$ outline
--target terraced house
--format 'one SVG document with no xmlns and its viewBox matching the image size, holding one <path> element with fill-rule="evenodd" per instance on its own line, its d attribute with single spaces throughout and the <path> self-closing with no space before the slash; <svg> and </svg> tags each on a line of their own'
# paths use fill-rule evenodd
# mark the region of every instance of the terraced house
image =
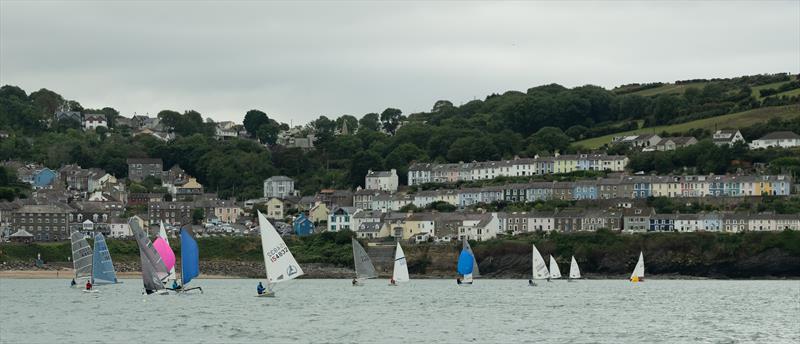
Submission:
<svg viewBox="0 0 800 344">
<path fill-rule="evenodd" d="M 438 164 L 434 163 L 417 163 L 410 165 L 408 173 L 408 185 L 417 185 L 427 183 L 451 183 L 475 180 L 487 180 L 502 176 L 513 177 L 575 172 L 576 171 L 606 171 L 623 172 L 629 160 L 625 156 L 597 154 L 561 155 L 557 154 L 553 157 L 516 158 L 512 160 L 461 163 Z"/>
</svg>

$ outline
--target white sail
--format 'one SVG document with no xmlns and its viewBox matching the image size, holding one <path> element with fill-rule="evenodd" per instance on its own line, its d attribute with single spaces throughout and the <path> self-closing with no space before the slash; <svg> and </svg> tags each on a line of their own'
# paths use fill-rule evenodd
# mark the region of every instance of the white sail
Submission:
<svg viewBox="0 0 800 344">
<path fill-rule="evenodd" d="M 532 279 L 536 280 L 537 279 L 546 279 L 549 275 L 549 273 L 545 262 L 543 258 L 536 247 L 533 244 L 532 261 Z"/>
<path fill-rule="evenodd" d="M 165 284 L 166 283 L 171 286 L 171 281 L 177 280 L 176 279 L 175 266 L 172 266 L 169 271 L 169 274 L 165 280 Z M 163 222 L 160 222 L 160 229 L 158 234 L 169 246 L 169 242 L 168 238 Z"/>
<path fill-rule="evenodd" d="M 305 274 L 276 230 L 262 213 L 258 212 L 259 223 L 261 235 L 262 247 L 265 263 L 266 274 L 269 283 L 276 283 L 290 280 Z"/>
<path fill-rule="evenodd" d="M 571 261 L 569 274 L 569 278 L 572 279 L 577 279 L 581 278 L 580 271 L 577 262 L 574 257 L 575 256 L 572 256 Z"/>
<path fill-rule="evenodd" d="M 550 255 L 550 278 L 552 279 L 556 279 L 561 278 L 561 275 L 560 270 L 556 261 L 553 257 L 554 256 Z"/>
<path fill-rule="evenodd" d="M 632 281 L 634 277 L 636 277 L 640 280 L 644 278 L 644 271 L 645 269 L 643 256 L 643 252 L 640 252 L 640 255 L 638 261 L 630 278 Z"/>
<path fill-rule="evenodd" d="M 405 256 L 401 246 L 397 243 L 394 262 L 393 275 L 392 279 L 396 282 L 406 282 L 410 280 Z"/>
<path fill-rule="evenodd" d="M 462 248 L 465 248 L 473 257 L 473 273 L 470 275 L 473 277 L 480 277 L 480 273 L 479 268 L 477 261 L 477 258 L 472 250 L 470 245 L 467 239 L 465 237 L 462 244 Z"/>
</svg>

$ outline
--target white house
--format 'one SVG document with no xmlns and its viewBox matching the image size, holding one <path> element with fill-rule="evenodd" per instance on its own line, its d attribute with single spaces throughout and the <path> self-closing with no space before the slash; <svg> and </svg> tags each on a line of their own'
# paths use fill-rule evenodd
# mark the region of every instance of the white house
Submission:
<svg viewBox="0 0 800 344">
<path fill-rule="evenodd" d="M 774 147 L 789 148 L 800 146 L 800 135 L 790 131 L 779 131 L 770 133 L 758 139 L 751 142 L 750 148 L 754 149 Z"/>
<path fill-rule="evenodd" d="M 264 198 L 269 198 L 274 197 L 282 199 L 286 197 L 294 194 L 294 180 L 286 176 L 274 176 L 265 180 L 263 184 L 263 192 Z"/>
<path fill-rule="evenodd" d="M 713 134 L 712 139 L 713 143 L 719 146 L 724 145 L 733 145 L 738 142 L 745 142 L 744 138 L 739 130 L 732 130 L 728 129 L 726 130 L 718 130 Z"/>
<path fill-rule="evenodd" d="M 335 232 L 343 230 L 349 230 L 354 231 L 358 228 L 353 227 L 352 218 L 358 210 L 353 207 L 338 207 L 330 213 L 327 225 L 328 231 Z"/>
<path fill-rule="evenodd" d="M 107 128 L 108 127 L 106 118 L 105 114 L 88 114 L 84 116 L 83 122 L 83 126 L 84 130 L 94 130 L 99 127 L 103 127 Z"/>
<path fill-rule="evenodd" d="M 389 171 L 375 171 L 369 170 L 365 178 L 365 189 L 376 190 L 381 190 L 393 192 L 397 191 L 398 187 L 398 177 L 396 169 L 392 169 Z"/>
<path fill-rule="evenodd" d="M 482 241 L 489 240 L 496 237 L 499 226 L 499 219 L 497 213 L 485 213 L 481 214 L 474 214 L 474 216 L 468 216 L 468 218 L 464 220 L 462 225 L 458 229 L 458 235 L 460 241 L 464 239 Z"/>
</svg>

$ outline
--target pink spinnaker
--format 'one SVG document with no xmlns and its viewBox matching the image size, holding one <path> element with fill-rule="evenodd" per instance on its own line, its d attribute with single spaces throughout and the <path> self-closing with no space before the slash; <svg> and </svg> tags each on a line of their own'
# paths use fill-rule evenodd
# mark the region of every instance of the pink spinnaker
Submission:
<svg viewBox="0 0 800 344">
<path fill-rule="evenodd" d="M 163 239 L 163 238 L 159 237 L 153 242 L 153 246 L 159 254 L 168 271 L 174 267 L 176 259 L 174 254 L 168 243 Z"/>
</svg>

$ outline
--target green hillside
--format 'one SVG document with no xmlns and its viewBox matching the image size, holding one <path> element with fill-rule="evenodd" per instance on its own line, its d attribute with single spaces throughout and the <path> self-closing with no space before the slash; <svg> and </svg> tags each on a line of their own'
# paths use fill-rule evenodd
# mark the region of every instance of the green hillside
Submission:
<svg viewBox="0 0 800 344">
<path fill-rule="evenodd" d="M 685 132 L 691 129 L 699 128 L 712 130 L 716 128 L 743 128 L 758 123 L 765 122 L 773 118 L 777 118 L 786 119 L 800 116 L 800 105 L 789 105 L 783 106 L 762 108 L 731 114 L 677 124 L 644 128 L 607 135 L 574 142 L 572 146 L 580 146 L 591 149 L 595 149 L 611 142 L 613 136 L 619 136 L 650 133 L 660 133 L 665 131 L 669 133 L 680 132 Z M 797 91 L 796 90 L 785 93 Z"/>
<path fill-rule="evenodd" d="M 630 94 L 648 97 L 663 94 L 682 94 L 688 89 L 693 87 L 696 88 L 701 89 L 710 83 L 716 82 L 714 81 L 703 81 L 701 82 L 696 82 L 680 84 L 670 83 L 662 86 L 629 93 Z M 761 85 L 755 86 L 752 87 L 752 96 L 758 99 L 764 99 L 759 95 L 759 91 L 763 89 L 776 88 L 789 82 L 796 79 L 796 76 L 792 76 L 790 81 L 783 81 Z M 780 96 L 790 96 L 800 94 L 797 90 L 777 94 Z"/>
</svg>

